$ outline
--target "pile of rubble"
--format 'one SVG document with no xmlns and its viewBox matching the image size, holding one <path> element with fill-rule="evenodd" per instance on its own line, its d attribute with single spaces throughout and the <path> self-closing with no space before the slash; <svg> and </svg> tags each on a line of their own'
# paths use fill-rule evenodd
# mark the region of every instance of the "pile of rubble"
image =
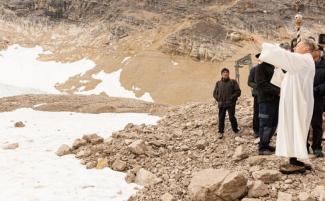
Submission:
<svg viewBox="0 0 325 201">
<path fill-rule="evenodd" d="M 71 147 L 64 145 L 58 151 L 57 155 L 75 154 L 87 168 L 102 168 L 109 167 L 117 171 L 127 172 L 126 181 L 136 183 L 145 187 L 128 200 L 132 201 L 157 200 L 169 201 L 178 200 L 187 201 L 191 200 L 198 201 L 233 200 L 243 199 L 247 200 L 320 200 L 325 201 L 325 174 L 324 159 L 310 157 L 314 169 L 302 175 L 283 175 L 278 170 L 280 165 L 286 162 L 284 159 L 273 156 L 258 156 L 257 147 L 258 142 L 251 131 L 252 123 L 252 100 L 242 99 L 237 107 L 237 118 L 242 129 L 239 134 L 234 134 L 230 129 L 230 124 L 226 125 L 227 130 L 224 139 L 218 139 L 217 130 L 217 108 L 215 103 L 200 103 L 171 108 L 165 117 L 160 120 L 157 125 L 137 125 L 129 124 L 121 131 L 114 133 L 110 139 L 104 139 L 97 135 L 86 135 L 81 139 L 77 139 Z"/>
</svg>

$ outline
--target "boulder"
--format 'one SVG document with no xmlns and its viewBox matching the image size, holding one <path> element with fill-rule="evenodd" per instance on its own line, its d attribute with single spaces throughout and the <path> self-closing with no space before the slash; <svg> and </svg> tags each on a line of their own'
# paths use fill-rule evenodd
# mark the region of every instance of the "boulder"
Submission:
<svg viewBox="0 0 325 201">
<path fill-rule="evenodd" d="M 165 194 L 161 196 L 161 201 L 175 201 L 175 199 L 171 194 L 167 193 L 165 193 Z"/>
<path fill-rule="evenodd" d="M 299 201 L 315 201 L 317 200 L 308 193 L 306 192 L 301 192 L 298 197 Z"/>
<path fill-rule="evenodd" d="M 260 180 L 267 184 L 273 183 L 281 179 L 281 173 L 277 170 L 262 170 L 254 172 L 253 171 L 252 175 L 255 180 Z"/>
<path fill-rule="evenodd" d="M 3 149 L 7 150 L 11 150 L 16 149 L 20 146 L 19 145 L 18 143 L 14 143 L 10 144 L 3 146 Z"/>
<path fill-rule="evenodd" d="M 64 144 L 60 146 L 56 153 L 56 155 L 61 157 L 62 156 L 67 155 L 72 153 L 71 150 L 71 148 L 67 145 Z"/>
<path fill-rule="evenodd" d="M 238 162 L 239 161 L 240 161 L 249 157 L 249 155 L 246 148 L 242 145 L 237 147 L 233 156 L 233 160 Z"/>
<path fill-rule="evenodd" d="M 123 161 L 119 160 L 115 160 L 113 164 L 112 165 L 112 169 L 118 171 L 124 171 L 126 169 L 127 165 L 127 163 Z"/>
<path fill-rule="evenodd" d="M 268 186 L 261 181 L 259 180 L 258 180 L 253 183 L 253 184 L 249 189 L 248 193 L 248 197 L 252 198 L 256 198 L 263 197 L 269 194 L 268 190 Z"/>
<path fill-rule="evenodd" d="M 133 153 L 137 155 L 140 155 L 145 154 L 146 150 L 147 152 L 147 148 L 143 140 L 137 140 L 135 141 L 128 146 L 129 150 Z"/>
<path fill-rule="evenodd" d="M 237 172 L 230 172 L 229 170 L 221 169 L 206 169 L 196 173 L 191 180 L 189 187 L 189 194 L 193 201 L 207 201 L 230 200 L 235 200 L 241 197 L 246 193 L 247 189 L 247 179 L 243 173 Z"/>
<path fill-rule="evenodd" d="M 148 171 L 142 168 L 136 173 L 135 182 L 135 183 L 139 185 L 146 186 L 153 185 L 161 182 L 162 180 L 155 175 Z"/>
<path fill-rule="evenodd" d="M 279 191 L 277 201 L 292 201 L 292 195 L 288 193 L 280 192 Z"/>
</svg>

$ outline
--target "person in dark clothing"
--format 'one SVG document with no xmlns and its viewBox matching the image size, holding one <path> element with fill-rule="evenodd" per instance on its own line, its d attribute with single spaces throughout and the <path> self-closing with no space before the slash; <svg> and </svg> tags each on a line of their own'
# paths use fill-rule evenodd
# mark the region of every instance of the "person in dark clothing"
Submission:
<svg viewBox="0 0 325 201">
<path fill-rule="evenodd" d="M 248 87 L 249 85 L 252 89 L 252 94 L 254 101 L 253 110 L 254 108 L 253 115 L 253 129 L 256 138 L 259 137 L 259 107 L 257 93 L 257 84 L 255 80 L 255 76 L 256 66 L 250 70 L 250 71 L 248 79 Z"/>
<path fill-rule="evenodd" d="M 213 94 L 213 95 L 215 99 L 218 103 L 219 111 L 219 138 L 222 139 L 224 135 L 224 131 L 226 111 L 228 111 L 229 119 L 231 123 L 232 130 L 237 134 L 240 130 L 238 126 L 237 120 L 235 116 L 235 110 L 236 102 L 238 98 L 241 94 L 241 91 L 239 86 L 236 80 L 230 79 L 229 75 L 229 71 L 227 68 L 223 68 L 221 72 L 222 77 L 221 80 L 217 81 Z"/>
<path fill-rule="evenodd" d="M 318 50 L 319 51 L 315 51 L 316 57 L 314 54 L 316 61 L 315 63 L 316 69 L 314 81 L 314 109 L 311 124 L 313 132 L 312 133 L 312 146 L 311 146 L 314 154 L 318 157 L 323 157 L 324 155 L 322 151 L 322 141 L 323 131 L 322 127 L 323 119 L 323 112 L 325 104 L 325 59 L 324 57 L 320 58 L 320 51 Z M 309 151 L 309 147 L 308 145 L 308 149 Z"/>
<path fill-rule="evenodd" d="M 275 148 L 269 145 L 270 141 L 276 130 L 278 122 L 278 115 L 280 95 L 280 88 L 270 83 L 274 72 L 274 66 L 267 63 L 263 62 L 256 67 L 255 78 L 257 84 L 257 88 L 259 108 L 259 135 L 260 139 L 259 148 L 259 155 L 269 155 L 274 154 Z"/>
</svg>

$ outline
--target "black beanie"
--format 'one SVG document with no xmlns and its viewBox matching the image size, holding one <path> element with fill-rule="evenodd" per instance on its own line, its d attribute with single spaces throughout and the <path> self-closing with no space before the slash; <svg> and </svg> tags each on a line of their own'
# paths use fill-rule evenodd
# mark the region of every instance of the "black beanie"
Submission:
<svg viewBox="0 0 325 201">
<path fill-rule="evenodd" d="M 229 69 L 228 68 L 224 68 L 221 70 L 221 74 L 226 71 L 229 73 Z"/>
</svg>

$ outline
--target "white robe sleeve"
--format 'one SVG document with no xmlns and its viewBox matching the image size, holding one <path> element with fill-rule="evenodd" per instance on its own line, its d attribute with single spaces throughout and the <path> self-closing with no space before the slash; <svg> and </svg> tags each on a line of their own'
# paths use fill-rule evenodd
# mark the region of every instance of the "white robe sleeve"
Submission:
<svg viewBox="0 0 325 201">
<path fill-rule="evenodd" d="M 285 50 L 275 45 L 267 43 L 263 43 L 262 46 L 262 50 L 261 54 L 259 58 L 260 60 L 273 65 L 278 68 L 280 68 L 292 73 L 297 72 L 303 70 L 306 62 L 306 60 L 311 59 L 305 57 L 309 56 L 307 54 L 303 54 L 293 53 Z"/>
</svg>

